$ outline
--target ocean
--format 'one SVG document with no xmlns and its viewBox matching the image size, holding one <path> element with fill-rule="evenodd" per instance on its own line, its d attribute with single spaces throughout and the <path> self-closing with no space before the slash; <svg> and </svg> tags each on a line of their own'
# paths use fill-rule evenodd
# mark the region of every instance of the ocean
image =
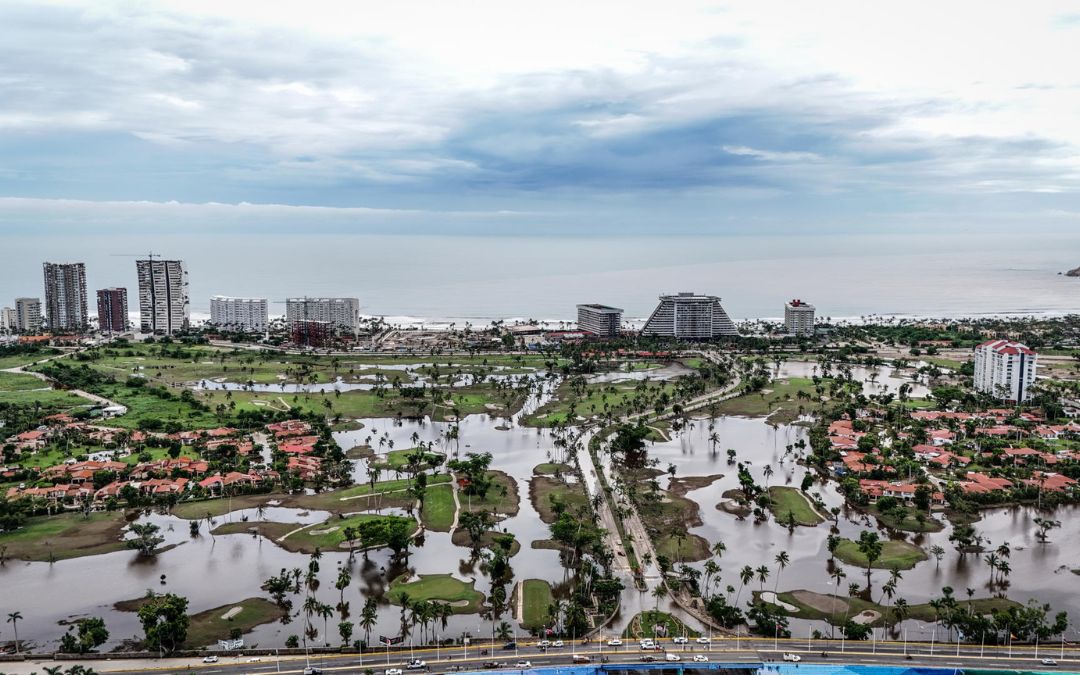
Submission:
<svg viewBox="0 0 1080 675">
<path fill-rule="evenodd" d="M 364 313 L 397 322 L 483 324 L 495 319 L 574 320 L 576 303 L 597 302 L 625 308 L 627 320 L 646 318 L 661 293 L 688 291 L 718 295 L 733 319 L 780 317 L 785 302 L 796 297 L 817 306 L 819 316 L 837 319 L 882 316 L 958 317 L 988 315 L 1058 315 L 1080 312 L 1080 279 L 1058 274 L 1080 264 L 1079 233 L 1037 235 L 873 234 L 610 236 L 510 236 L 330 234 L 202 235 L 4 235 L 0 272 L 0 305 L 10 305 L 16 296 L 42 296 L 42 261 L 85 261 L 93 306 L 93 289 L 116 285 L 129 287 L 132 309 L 136 310 L 135 256 L 146 250 L 187 261 L 193 319 L 207 316 L 211 294 L 268 297 L 272 314 L 283 314 L 286 296 L 358 296 Z"/>
</svg>

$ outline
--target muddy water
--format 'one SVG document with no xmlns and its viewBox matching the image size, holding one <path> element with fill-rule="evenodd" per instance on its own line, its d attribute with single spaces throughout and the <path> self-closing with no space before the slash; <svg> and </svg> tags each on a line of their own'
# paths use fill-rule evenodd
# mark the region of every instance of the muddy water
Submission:
<svg viewBox="0 0 1080 675">
<path fill-rule="evenodd" d="M 747 463 L 759 484 L 765 484 L 764 467 L 770 464 L 775 471 L 768 484 L 799 486 L 807 469 L 795 461 L 799 450 L 785 450 L 804 436 L 804 430 L 796 426 L 771 427 L 759 419 L 719 418 L 715 428 L 721 439 L 714 454 L 709 446 L 708 420 L 695 421 L 695 426 L 669 442 L 653 444 L 649 456 L 659 458 L 661 470 L 675 463 L 678 476 L 725 475 L 709 486 L 688 492 L 686 496 L 700 505 L 704 525 L 689 530 L 711 542 L 724 541 L 728 550 L 718 562 L 723 570 L 720 592 L 729 584 L 740 589 L 738 571 L 745 565 L 770 567 L 771 575 L 764 585 L 752 580 L 741 596 L 744 603 L 752 590 L 782 590 L 807 589 L 827 594 L 833 592 L 826 542 L 831 522 L 814 528 L 798 527 L 791 533 L 776 522 L 754 523 L 752 517 L 743 520 L 715 508 L 725 490 L 739 487 L 735 467 L 726 464 L 726 448 L 736 448 L 738 461 Z M 1062 521 L 1064 527 L 1051 533 L 1051 544 L 1040 544 L 1034 539 L 1036 510 L 1019 507 L 988 510 L 975 526 L 993 548 L 1007 541 L 1012 548 L 1008 596 L 1023 603 L 1032 598 L 1074 615 L 1080 614 L 1080 579 L 1070 568 L 1080 567 L 1080 544 L 1074 519 L 1080 514 L 1075 507 L 1060 509 L 1053 517 Z M 932 558 L 903 573 L 896 595 L 915 605 L 940 595 L 941 586 L 953 586 L 958 598 L 967 598 L 966 589 L 974 589 L 976 597 L 989 595 L 989 569 L 979 554 L 959 555 L 948 540 L 951 525 L 940 532 L 925 535 L 895 534 L 927 550 L 936 543 L 947 551 L 940 565 Z M 876 523 L 853 511 L 842 513 L 837 528 L 839 535 L 856 539 L 861 530 L 876 528 Z M 820 494 L 830 508 L 844 503 L 834 484 L 816 483 L 810 492 Z M 848 573 L 840 588 L 843 596 L 849 583 L 866 584 L 865 570 L 837 562 Z M 906 621 L 909 638 L 930 637 L 931 627 L 915 621 Z M 880 587 L 888 578 L 888 571 L 872 571 L 873 599 L 881 601 Z M 776 554 L 787 550 L 791 560 L 777 581 Z M 805 635 L 810 622 L 792 621 L 797 636 Z M 812 626 L 826 631 L 820 622 Z"/>
<path fill-rule="evenodd" d="M 930 392 L 924 381 L 915 379 L 919 377 L 914 368 L 899 371 L 889 366 L 873 367 L 851 366 L 852 377 L 861 382 L 864 395 L 873 395 L 887 393 L 897 393 L 901 385 L 906 384 L 910 387 L 909 396 L 913 398 L 925 398 Z M 822 374 L 818 363 L 802 361 L 787 361 L 782 363 L 778 369 L 770 366 L 771 376 L 780 379 L 792 377 L 808 378 Z M 916 366 L 926 365 L 920 361 Z M 837 372 L 835 366 L 831 372 Z"/>
</svg>

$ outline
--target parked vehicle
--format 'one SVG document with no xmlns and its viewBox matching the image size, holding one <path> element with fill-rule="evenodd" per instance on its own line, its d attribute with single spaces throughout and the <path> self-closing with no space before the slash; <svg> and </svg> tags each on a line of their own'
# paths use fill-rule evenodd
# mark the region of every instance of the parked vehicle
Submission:
<svg viewBox="0 0 1080 675">
<path fill-rule="evenodd" d="M 516 662 L 515 667 L 521 669 L 527 669 L 532 667 L 530 662 L 527 660 L 520 660 Z"/>
<path fill-rule="evenodd" d="M 1040 663 L 1044 666 L 1058 666 L 1056 660 L 1049 658 L 1041 658 Z"/>
<path fill-rule="evenodd" d="M 676 644 L 687 644 L 689 641 L 687 637 L 683 636 L 677 636 L 672 638 L 672 642 Z"/>
<path fill-rule="evenodd" d="M 322 675 L 322 670 L 317 668 L 311 667 L 305 667 L 303 671 L 303 675 Z"/>
<path fill-rule="evenodd" d="M 706 636 L 702 636 L 695 639 L 698 644 L 709 644 L 711 643 L 711 639 Z"/>
<path fill-rule="evenodd" d="M 426 662 L 420 659 L 412 659 L 407 663 L 406 669 L 411 670 L 420 670 L 426 668 Z"/>
<path fill-rule="evenodd" d="M 204 663 L 218 663 L 219 657 L 215 655 L 210 655 L 205 657 L 202 661 Z"/>
<path fill-rule="evenodd" d="M 617 638 L 612 638 L 607 641 L 607 646 L 615 647 L 622 646 L 623 642 Z"/>
<path fill-rule="evenodd" d="M 551 643 L 551 647 L 556 648 L 563 648 L 565 643 L 561 640 L 557 640 Z"/>
<path fill-rule="evenodd" d="M 708 662 L 709 660 L 707 656 L 702 654 L 696 654 L 692 657 L 694 662 Z"/>
<path fill-rule="evenodd" d="M 513 641 L 504 644 L 502 647 L 503 650 L 512 650 L 517 648 L 517 643 Z"/>
<path fill-rule="evenodd" d="M 640 659 L 642 662 L 653 662 L 657 661 L 655 656 L 650 654 L 646 654 L 641 656 Z"/>
<path fill-rule="evenodd" d="M 681 657 L 677 654 L 671 653 L 670 652 L 665 654 L 665 660 L 669 662 L 677 662 L 681 661 Z"/>
<path fill-rule="evenodd" d="M 384 671 L 384 675 L 403 675 L 403 670 L 400 668 L 389 668 Z"/>
<path fill-rule="evenodd" d="M 592 658 L 586 655 L 581 655 L 579 654 L 572 657 L 572 662 L 578 664 L 590 663 Z"/>
<path fill-rule="evenodd" d="M 801 658 L 798 654 L 790 653 L 783 653 L 783 661 L 796 662 L 800 662 Z"/>
</svg>

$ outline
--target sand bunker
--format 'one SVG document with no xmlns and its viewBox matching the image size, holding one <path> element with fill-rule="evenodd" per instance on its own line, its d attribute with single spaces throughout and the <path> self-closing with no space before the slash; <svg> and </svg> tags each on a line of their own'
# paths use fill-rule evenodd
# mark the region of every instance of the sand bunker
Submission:
<svg viewBox="0 0 1080 675">
<path fill-rule="evenodd" d="M 780 607 L 786 611 L 792 613 L 800 611 L 798 607 L 780 600 L 774 592 L 760 592 L 760 597 L 763 601 Z"/>
</svg>

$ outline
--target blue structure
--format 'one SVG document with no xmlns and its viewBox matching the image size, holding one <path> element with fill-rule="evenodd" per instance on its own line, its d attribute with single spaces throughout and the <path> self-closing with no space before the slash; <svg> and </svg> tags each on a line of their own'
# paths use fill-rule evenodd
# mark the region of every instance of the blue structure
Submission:
<svg viewBox="0 0 1080 675">
<path fill-rule="evenodd" d="M 869 665 L 765 663 L 741 662 L 709 662 L 701 663 L 684 661 L 676 662 L 587 664 L 575 665 L 535 667 L 527 670 L 509 669 L 478 671 L 487 674 L 513 673 L 519 675 L 526 672 L 531 675 L 614 675 L 633 672 L 664 671 L 676 675 L 721 671 L 733 675 L 1022 675 L 1039 673 L 1043 671 L 984 669 L 980 668 L 942 668 Z M 1055 675 L 1062 675 L 1063 671 L 1054 671 Z"/>
</svg>

